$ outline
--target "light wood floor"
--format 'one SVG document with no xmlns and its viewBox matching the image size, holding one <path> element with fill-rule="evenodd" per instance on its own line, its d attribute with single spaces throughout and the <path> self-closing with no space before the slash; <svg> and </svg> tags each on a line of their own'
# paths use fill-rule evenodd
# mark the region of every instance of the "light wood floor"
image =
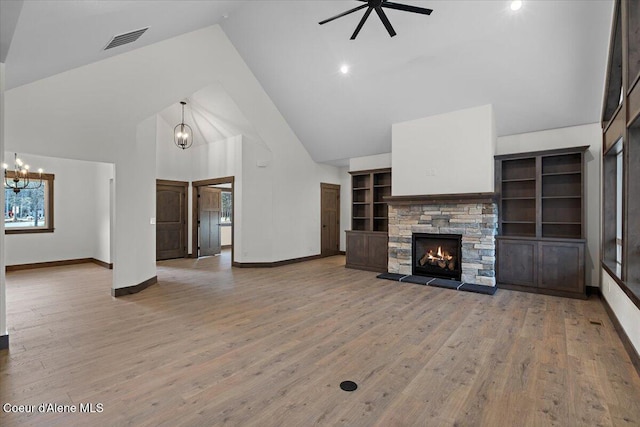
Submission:
<svg viewBox="0 0 640 427">
<path fill-rule="evenodd" d="M 495 297 L 375 279 L 374 273 L 345 269 L 343 256 L 269 269 L 230 269 L 228 256 L 194 260 L 177 260 L 158 263 L 159 283 L 136 295 L 115 299 L 110 296 L 111 271 L 91 264 L 9 273 L 6 279 L 11 352 L 0 352 L 0 402 L 29 405 L 51 402 L 62 404 L 101 403 L 105 410 L 98 414 L 0 414 L 0 425 L 85 426 L 200 426 L 223 425 L 254 426 L 547 426 L 640 426 L 640 381 L 598 298 L 585 301 L 499 290 Z M 356 381 L 360 387 L 352 394 L 338 389 L 342 380 Z M 602 321 L 602 326 L 591 324 L 589 320 Z"/>
</svg>

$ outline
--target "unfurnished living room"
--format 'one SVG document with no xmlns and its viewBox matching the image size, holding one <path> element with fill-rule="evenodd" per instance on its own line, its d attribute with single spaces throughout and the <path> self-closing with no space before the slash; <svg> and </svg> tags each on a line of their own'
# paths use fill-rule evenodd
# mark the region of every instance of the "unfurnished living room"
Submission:
<svg viewBox="0 0 640 427">
<path fill-rule="evenodd" d="M 640 0 L 346 0 L 342 1 L 76 0 L 0 0 L 0 147 L 4 189 L 0 198 L 5 213 L 0 232 L 0 426 L 640 426 Z"/>
</svg>

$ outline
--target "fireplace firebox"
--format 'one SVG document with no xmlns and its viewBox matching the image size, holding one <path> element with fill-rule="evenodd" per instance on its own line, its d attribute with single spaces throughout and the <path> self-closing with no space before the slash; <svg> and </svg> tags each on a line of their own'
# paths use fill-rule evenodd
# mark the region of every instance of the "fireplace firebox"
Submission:
<svg viewBox="0 0 640 427">
<path fill-rule="evenodd" d="M 412 274 L 415 275 L 457 280 L 461 280 L 461 248 L 462 236 L 455 234 L 444 234 L 412 233 Z"/>
</svg>

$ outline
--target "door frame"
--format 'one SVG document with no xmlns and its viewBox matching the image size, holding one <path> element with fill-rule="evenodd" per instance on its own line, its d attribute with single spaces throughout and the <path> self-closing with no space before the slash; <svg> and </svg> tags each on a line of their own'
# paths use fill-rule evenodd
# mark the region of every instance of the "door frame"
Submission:
<svg viewBox="0 0 640 427">
<path fill-rule="evenodd" d="M 335 255 L 340 254 L 340 224 L 341 220 L 340 215 L 341 215 L 340 204 L 340 199 L 341 186 L 337 184 L 323 183 L 321 181 L 320 186 L 321 193 L 321 197 L 320 204 L 321 202 L 320 211 L 320 231 L 321 235 L 320 250 L 322 257 L 334 256 Z M 323 254 L 322 251 L 323 246 L 322 245 L 322 215 L 323 211 L 322 198 L 322 192 L 325 188 L 329 189 L 333 189 L 338 191 L 337 210 L 337 233 L 338 249 L 335 253 L 329 254 Z"/>
<path fill-rule="evenodd" d="M 188 249 L 187 251 L 188 243 L 188 193 L 189 181 L 178 181 L 170 180 L 156 179 L 156 219 L 155 217 L 156 226 L 157 228 L 157 190 L 160 185 L 164 186 L 183 187 L 184 189 L 185 201 L 183 209 L 183 214 L 184 222 L 183 229 L 185 242 L 184 247 L 184 258 L 188 258 Z"/>
<path fill-rule="evenodd" d="M 214 185 L 227 184 L 232 184 L 230 189 L 232 200 L 232 204 L 231 209 L 232 213 L 231 232 L 231 260 L 233 264 L 235 246 L 234 242 L 235 214 L 235 206 L 234 175 L 225 177 L 202 180 L 192 182 L 192 251 L 191 258 L 198 258 L 199 254 L 198 246 L 199 212 L 198 202 L 199 190 L 202 187 L 206 187 Z"/>
</svg>

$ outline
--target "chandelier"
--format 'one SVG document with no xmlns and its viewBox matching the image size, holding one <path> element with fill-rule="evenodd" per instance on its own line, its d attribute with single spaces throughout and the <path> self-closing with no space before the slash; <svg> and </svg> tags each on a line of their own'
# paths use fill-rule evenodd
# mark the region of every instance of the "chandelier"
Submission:
<svg viewBox="0 0 640 427">
<path fill-rule="evenodd" d="M 180 104 L 182 105 L 182 121 L 174 129 L 174 139 L 176 146 L 184 150 L 192 146 L 193 140 L 193 134 L 192 130 L 190 126 L 184 123 L 184 107 L 187 103 L 181 100 Z"/>
<path fill-rule="evenodd" d="M 4 189 L 11 189 L 14 193 L 18 193 L 22 190 L 31 189 L 36 189 L 42 187 L 42 177 L 43 169 L 38 169 L 38 173 L 37 182 L 32 181 L 35 174 L 29 172 L 30 166 L 17 157 L 17 153 L 14 153 L 14 166 L 13 170 L 9 170 L 9 165 L 3 162 L 2 167 L 4 170 Z"/>
</svg>

